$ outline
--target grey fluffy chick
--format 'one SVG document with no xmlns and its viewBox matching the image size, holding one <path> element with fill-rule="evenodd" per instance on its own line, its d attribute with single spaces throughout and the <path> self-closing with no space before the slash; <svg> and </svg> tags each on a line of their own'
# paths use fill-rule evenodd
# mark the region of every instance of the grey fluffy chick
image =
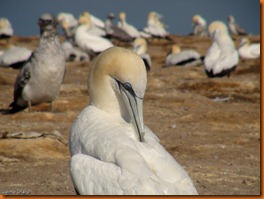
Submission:
<svg viewBox="0 0 264 199">
<path fill-rule="evenodd" d="M 53 102 L 58 95 L 60 91 L 60 87 L 63 81 L 65 74 L 65 65 L 66 63 L 65 54 L 61 46 L 58 35 L 57 23 L 52 15 L 48 14 L 44 14 L 40 16 L 38 23 L 40 27 L 40 34 L 41 34 L 38 48 L 34 51 L 32 55 L 21 69 L 14 86 L 14 99 L 9 108 L 8 113 L 15 113 L 29 107 L 29 112 L 32 105 L 36 105 L 42 103 L 47 102 L 51 103 L 51 111 L 53 111 Z"/>
</svg>

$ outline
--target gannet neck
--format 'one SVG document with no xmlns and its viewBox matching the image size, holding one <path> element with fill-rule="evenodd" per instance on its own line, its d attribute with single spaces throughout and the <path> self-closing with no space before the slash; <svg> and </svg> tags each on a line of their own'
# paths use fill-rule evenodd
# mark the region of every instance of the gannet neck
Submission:
<svg viewBox="0 0 264 199">
<path fill-rule="evenodd" d="M 122 23 L 126 23 L 126 16 L 125 12 L 120 12 L 119 14 L 119 18 Z"/>
<path fill-rule="evenodd" d="M 250 44 L 250 43 L 249 39 L 244 37 L 245 38 L 241 38 L 239 46 L 241 47 L 244 46 L 249 46 Z"/>
<path fill-rule="evenodd" d="M 137 137 L 139 141 L 144 141 L 144 133 L 143 110 L 142 104 L 147 82 L 145 65 L 142 59 L 135 53 L 133 51 L 118 47 L 111 47 L 100 54 L 92 63 L 90 69 L 88 81 L 88 88 L 90 96 L 90 104 L 110 114 L 119 120 L 120 119 L 128 123 L 132 123 L 134 128 L 135 137 Z"/>
</svg>

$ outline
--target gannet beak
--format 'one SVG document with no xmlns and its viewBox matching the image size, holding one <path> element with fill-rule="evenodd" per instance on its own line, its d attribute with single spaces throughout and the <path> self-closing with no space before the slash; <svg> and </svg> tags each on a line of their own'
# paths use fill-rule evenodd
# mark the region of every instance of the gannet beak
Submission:
<svg viewBox="0 0 264 199">
<path fill-rule="evenodd" d="M 126 83 L 122 83 L 117 80 L 117 82 L 118 82 L 121 95 L 121 96 L 128 111 L 134 127 L 136 132 L 138 133 L 138 137 L 140 141 L 140 142 L 144 142 L 144 130 L 143 111 L 143 98 L 141 98 L 135 94 L 132 88 Z"/>
<path fill-rule="evenodd" d="M 138 52 L 138 50 L 139 50 L 141 46 L 139 45 L 135 45 L 133 50 L 134 52 Z"/>
</svg>

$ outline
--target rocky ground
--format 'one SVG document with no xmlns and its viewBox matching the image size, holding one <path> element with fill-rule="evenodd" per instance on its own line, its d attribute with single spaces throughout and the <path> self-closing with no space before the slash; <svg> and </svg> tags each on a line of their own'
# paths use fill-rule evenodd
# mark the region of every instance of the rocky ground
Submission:
<svg viewBox="0 0 264 199">
<path fill-rule="evenodd" d="M 150 40 L 148 51 L 152 57 L 153 67 L 148 73 L 148 84 L 144 102 L 144 116 L 145 124 L 155 132 L 165 147 L 184 167 L 188 171 L 200 195 L 260 195 L 260 59 L 250 60 L 240 60 L 237 69 L 230 77 L 208 79 L 205 74 L 203 66 L 182 68 L 178 67 L 161 68 L 172 43 L 177 43 L 184 49 L 193 48 L 204 55 L 211 42 L 210 38 L 199 38 L 191 36 L 181 36 L 173 35 L 173 42 L 161 40 Z M 87 90 L 87 80 L 89 68 L 89 63 L 83 62 L 67 63 L 67 72 L 59 96 L 56 100 L 53 113 L 49 112 L 49 104 L 43 104 L 33 107 L 33 113 L 25 111 L 11 115 L 0 115 L 0 194 L 59 195 L 75 195 L 69 172 L 69 158 L 68 139 L 71 126 L 76 117 L 89 101 L 89 96 Z M 13 85 L 18 71 L 10 68 L 0 68 L 0 109 L 5 109 L 13 101 Z M 30 37 L 26 38 L 14 37 L 9 42 L 33 49 L 38 45 L 38 37 Z M 251 36 L 251 40 L 259 41 L 259 36 Z M 131 45 L 119 43 L 119 44 L 131 49 Z M 239 38 L 234 38 L 237 47 Z M 4 48 L 4 41 L 0 45 L 0 49 Z"/>
</svg>

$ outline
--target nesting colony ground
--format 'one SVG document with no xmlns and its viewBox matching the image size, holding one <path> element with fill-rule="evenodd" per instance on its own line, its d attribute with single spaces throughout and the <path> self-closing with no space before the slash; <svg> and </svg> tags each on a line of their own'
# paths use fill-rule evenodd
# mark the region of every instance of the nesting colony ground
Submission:
<svg viewBox="0 0 264 199">
<path fill-rule="evenodd" d="M 144 103 L 144 114 L 145 124 L 155 132 L 165 147 L 184 167 L 188 172 L 201 195 L 260 195 L 260 59 L 252 60 L 240 60 L 237 70 L 229 77 L 208 79 L 205 74 L 203 66 L 183 68 L 178 67 L 162 68 L 166 56 L 169 51 L 171 42 L 160 40 L 150 40 L 148 50 L 152 58 L 153 66 L 148 75 L 148 83 Z M 0 115 L 0 193 L 22 194 L 67 195 L 75 194 L 71 181 L 69 171 L 69 158 L 68 139 L 71 126 L 76 117 L 89 102 L 89 95 L 87 89 L 87 80 L 89 68 L 89 63 L 81 62 L 67 63 L 67 71 L 65 79 L 61 88 L 61 92 L 54 105 L 54 113 L 49 113 L 49 103 L 33 107 L 33 112 L 28 113 L 27 110 L 13 115 Z M 13 101 L 13 87 L 18 71 L 10 68 L 0 68 L 0 109 L 5 109 Z M 204 55 L 211 42 L 210 38 L 200 38 L 189 36 L 178 36 L 174 35 L 172 39 L 184 49 L 193 48 Z M 11 43 L 33 49 L 38 45 L 38 37 L 23 38 L 15 37 L 10 40 Z M 249 37 L 254 41 L 259 41 L 259 37 Z M 234 38 L 237 47 L 239 38 Z M 4 46 L 3 42 L 0 46 L 1 50 Z M 127 49 L 132 47 L 126 44 Z"/>
</svg>

